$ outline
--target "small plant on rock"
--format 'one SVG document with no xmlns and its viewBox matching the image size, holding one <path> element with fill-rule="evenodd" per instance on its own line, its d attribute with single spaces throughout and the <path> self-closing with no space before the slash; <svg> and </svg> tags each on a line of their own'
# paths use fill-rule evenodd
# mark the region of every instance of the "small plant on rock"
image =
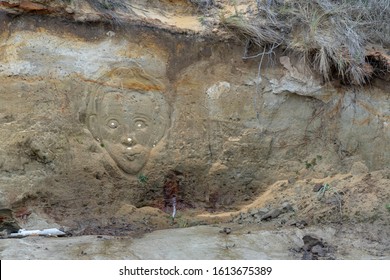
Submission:
<svg viewBox="0 0 390 280">
<path fill-rule="evenodd" d="M 142 174 L 141 173 L 138 177 L 138 181 L 142 184 L 146 184 L 147 183 L 149 179 L 146 175 Z"/>
<path fill-rule="evenodd" d="M 327 183 L 325 183 L 320 189 L 318 193 L 318 200 L 320 200 L 320 201 L 324 198 L 326 193 L 330 193 L 333 194 L 338 204 L 338 205 L 341 217 L 342 215 L 342 206 L 343 200 L 338 191 L 333 188 Z"/>
</svg>

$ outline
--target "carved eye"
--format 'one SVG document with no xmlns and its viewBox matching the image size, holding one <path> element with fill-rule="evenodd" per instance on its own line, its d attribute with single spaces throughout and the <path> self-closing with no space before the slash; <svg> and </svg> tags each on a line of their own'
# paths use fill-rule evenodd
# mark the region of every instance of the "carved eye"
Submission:
<svg viewBox="0 0 390 280">
<path fill-rule="evenodd" d="M 147 126 L 148 125 L 144 122 L 146 121 L 140 120 L 136 120 L 135 123 L 135 127 L 138 129 L 146 128 Z"/>
<path fill-rule="evenodd" d="M 112 129 L 116 129 L 119 125 L 118 121 L 117 121 L 113 119 L 111 120 L 109 120 L 107 124 L 109 128 L 110 127 Z"/>
</svg>

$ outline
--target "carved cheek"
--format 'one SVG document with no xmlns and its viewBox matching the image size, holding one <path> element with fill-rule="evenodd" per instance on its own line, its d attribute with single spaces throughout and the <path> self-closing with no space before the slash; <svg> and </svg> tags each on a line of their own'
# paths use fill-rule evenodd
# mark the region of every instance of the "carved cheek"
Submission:
<svg viewBox="0 0 390 280">
<path fill-rule="evenodd" d="M 105 126 L 104 125 L 101 129 L 101 133 L 102 139 L 104 142 L 110 142 L 115 143 L 120 141 L 121 134 L 121 130 L 120 128 L 114 129 L 109 128 Z"/>
</svg>

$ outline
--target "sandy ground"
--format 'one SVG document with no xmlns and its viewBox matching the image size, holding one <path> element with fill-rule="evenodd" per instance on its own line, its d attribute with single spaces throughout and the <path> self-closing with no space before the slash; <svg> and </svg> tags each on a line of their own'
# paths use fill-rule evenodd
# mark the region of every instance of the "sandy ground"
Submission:
<svg viewBox="0 0 390 280">
<path fill-rule="evenodd" d="M 117 235 L 105 235 L 102 228 L 90 231 L 95 235 L 90 235 L 85 231 L 67 231 L 74 236 L 62 237 L 44 237 L 6 238 L 0 240 L 0 259 L 303 259 L 390 259 L 390 213 L 385 204 L 389 197 L 389 184 L 388 173 L 383 171 L 364 173 L 353 170 L 354 174 L 338 174 L 334 176 L 316 180 L 278 181 L 256 199 L 234 212 L 203 213 L 193 210 L 179 211 L 174 221 L 169 220 L 169 214 L 151 207 L 136 208 L 128 206 L 121 210 L 121 215 L 131 214 L 134 223 L 140 227 L 130 235 L 128 229 L 111 231 Z M 29 228 L 39 228 L 60 227 L 61 225 L 49 222 L 32 213 L 23 225 Z M 305 243 L 305 236 L 317 240 L 320 246 L 313 249 Z M 329 185 L 328 189 L 314 192 L 315 187 Z M 150 232 L 152 228 L 166 228 Z M 311 253 L 317 249 L 321 249 L 319 253 Z M 145 217 L 150 217 L 146 222 Z"/>
<path fill-rule="evenodd" d="M 378 240 L 368 238 L 362 233 L 347 227 L 338 229 L 331 227 L 309 227 L 305 229 L 289 228 L 278 230 L 262 230 L 257 227 L 248 227 L 234 226 L 228 235 L 223 231 L 227 227 L 219 226 L 200 226 L 189 228 L 162 230 L 156 231 L 137 238 L 104 236 L 52 237 L 28 237 L 20 239 L 5 239 L 0 241 L 0 259 L 41 259 L 45 260 L 64 259 L 136 259 L 144 260 L 161 259 L 222 259 L 274 259 L 278 260 L 303 259 L 303 253 L 301 249 L 304 245 L 302 238 L 306 235 L 317 236 L 325 245 L 327 250 L 322 259 L 390 259 L 390 244 L 384 245 Z"/>
</svg>

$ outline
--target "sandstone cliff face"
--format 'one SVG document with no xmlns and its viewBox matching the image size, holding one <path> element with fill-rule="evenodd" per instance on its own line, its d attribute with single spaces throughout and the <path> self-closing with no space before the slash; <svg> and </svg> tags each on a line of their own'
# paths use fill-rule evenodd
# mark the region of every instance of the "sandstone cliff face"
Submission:
<svg viewBox="0 0 390 280">
<path fill-rule="evenodd" d="M 259 69 L 259 60 L 242 60 L 243 46 L 233 40 L 168 31 L 160 28 L 128 24 L 121 26 L 96 22 L 82 23 L 33 15 L 18 17 L 0 14 L 0 80 L 0 206 L 6 208 L 31 208 L 67 225 L 87 226 L 99 220 L 100 226 L 111 225 L 116 217 L 116 223 L 128 224 L 137 207 L 148 206 L 162 209 L 170 206 L 172 196 L 176 195 L 180 209 L 189 208 L 219 210 L 233 209 L 252 200 L 266 190 L 269 184 L 282 179 L 322 178 L 350 170 L 353 162 L 362 162 L 364 170 L 380 170 L 390 166 L 390 97 L 387 81 L 377 79 L 367 87 L 354 87 L 337 84 L 325 84 L 313 73 L 307 72 L 296 58 L 279 53 L 264 61 Z M 97 93 L 102 103 L 106 102 L 103 96 L 107 91 L 118 93 L 119 99 L 134 91 L 144 96 L 148 92 L 156 92 L 161 100 L 142 110 L 154 112 L 166 111 L 166 116 L 146 135 L 155 136 L 163 125 L 163 135 L 148 146 L 139 168 L 126 170 L 120 163 L 115 149 L 110 150 L 111 143 L 91 130 L 90 96 Z M 141 99 L 134 97 L 139 102 L 122 109 L 125 114 L 130 114 L 143 106 Z M 160 212 L 152 210 L 147 215 L 157 223 Z M 117 124 L 105 119 L 98 125 L 116 128 Z M 125 135 L 128 149 L 133 139 Z M 130 161 L 138 160 L 136 156 L 126 154 Z M 126 73 L 115 69 L 131 69 Z M 140 128 L 145 124 L 134 122 Z"/>
</svg>

